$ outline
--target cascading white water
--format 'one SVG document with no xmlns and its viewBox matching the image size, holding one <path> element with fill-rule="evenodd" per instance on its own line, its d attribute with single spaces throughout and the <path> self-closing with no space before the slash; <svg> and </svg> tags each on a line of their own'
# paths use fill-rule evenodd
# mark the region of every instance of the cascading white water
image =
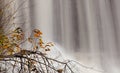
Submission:
<svg viewBox="0 0 120 73">
<path fill-rule="evenodd" d="M 65 47 L 65 53 L 69 53 L 68 55 L 75 57 L 80 62 L 87 66 L 93 67 L 97 69 L 104 70 L 105 72 L 106 73 L 118 73 L 120 72 L 119 67 L 120 69 L 120 53 L 119 55 L 120 49 L 119 51 L 120 45 L 120 40 L 119 35 L 120 37 L 119 30 L 120 26 L 119 18 L 120 20 L 119 0 L 73 0 L 36 0 L 34 1 L 29 1 L 29 3 L 34 5 L 34 8 L 30 8 L 31 26 L 33 26 L 36 28 L 40 28 L 41 30 L 44 34 L 45 40 L 49 40 L 54 41 L 61 45 L 61 46 Z"/>
</svg>

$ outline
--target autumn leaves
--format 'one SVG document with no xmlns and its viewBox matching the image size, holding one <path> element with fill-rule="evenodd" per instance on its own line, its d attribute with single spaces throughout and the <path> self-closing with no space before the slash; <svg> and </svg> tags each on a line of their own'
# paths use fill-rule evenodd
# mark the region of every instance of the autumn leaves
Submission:
<svg viewBox="0 0 120 73">
<path fill-rule="evenodd" d="M 22 28 L 19 27 L 17 28 L 16 29 L 12 31 L 13 32 L 8 35 L 0 34 L 0 50 L 1 48 L 0 52 L 1 56 L 2 54 L 6 55 L 9 55 L 14 54 L 21 51 L 22 50 L 24 49 L 22 48 L 26 49 L 23 47 L 19 47 L 21 46 L 21 42 L 28 42 L 32 44 L 30 45 L 34 46 L 30 48 L 33 48 L 29 50 L 37 51 L 38 49 L 42 49 L 42 53 L 44 51 L 45 54 L 47 52 L 45 51 L 50 51 L 50 47 L 54 45 L 50 42 L 48 43 L 44 43 L 42 37 L 42 32 L 38 29 L 34 29 L 33 32 L 32 36 L 33 35 L 32 37 L 28 37 L 28 39 L 23 38 L 25 37 L 24 34 L 25 34 L 22 29 Z"/>
<path fill-rule="evenodd" d="M 37 38 L 41 36 L 42 34 L 42 32 L 40 30 L 36 29 L 34 29 L 34 37 Z"/>
<path fill-rule="evenodd" d="M 42 32 L 40 30 L 36 29 L 34 29 L 33 32 L 33 37 L 29 37 L 28 40 L 33 46 L 33 49 L 31 50 L 35 51 L 39 50 L 44 54 L 46 54 L 47 51 L 50 51 L 50 47 L 54 46 L 53 45 L 53 43 L 51 42 L 45 43 L 42 38 Z"/>
<path fill-rule="evenodd" d="M 15 53 L 15 49 L 17 49 L 16 52 L 18 52 L 18 50 L 20 51 L 20 49 L 18 49 L 18 48 L 19 45 L 18 45 L 21 40 L 23 40 L 24 34 L 23 36 L 23 32 L 19 33 L 18 31 L 22 28 L 17 29 L 19 28 L 15 29 L 14 31 L 11 31 L 13 32 L 8 35 L 6 35 L 3 33 L 0 34 L 0 55 L 9 55 Z"/>
</svg>

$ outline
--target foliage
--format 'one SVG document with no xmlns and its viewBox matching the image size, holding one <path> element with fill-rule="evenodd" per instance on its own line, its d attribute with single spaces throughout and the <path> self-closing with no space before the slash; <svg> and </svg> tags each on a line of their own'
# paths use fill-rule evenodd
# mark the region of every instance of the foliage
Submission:
<svg viewBox="0 0 120 73">
<path fill-rule="evenodd" d="M 6 46 L 2 45 L 0 49 L 2 49 L 0 57 L 1 58 L 1 62 L 3 62 L 4 60 L 5 64 L 6 64 L 10 63 L 12 66 L 13 72 L 11 73 L 14 73 L 16 70 L 17 67 L 19 70 L 18 72 L 27 73 L 32 73 L 30 72 L 39 73 L 62 73 L 63 69 L 65 72 L 66 67 L 67 68 L 72 72 L 70 73 L 74 73 L 73 72 L 70 67 L 69 67 L 67 63 L 69 62 L 62 62 L 58 60 L 56 60 L 47 56 L 47 51 L 50 51 L 50 47 L 54 46 L 51 42 L 47 43 L 44 43 L 42 39 L 42 34 L 40 30 L 36 29 L 33 30 L 33 37 L 30 37 L 25 41 L 24 42 L 28 41 L 33 46 L 31 50 L 22 49 L 22 46 L 21 48 L 19 42 L 25 39 L 23 39 L 24 36 L 21 28 L 18 27 L 18 28 L 13 31 L 9 36 L 10 37 L 5 36 L 4 41 L 3 39 L 2 44 L 6 44 L 4 45 Z M 65 67 L 62 69 L 59 69 L 55 68 L 54 63 L 54 61 L 56 65 L 57 63 L 62 65 Z M 12 43 L 11 41 L 12 39 Z M 7 40 L 7 44 L 6 42 Z"/>
<path fill-rule="evenodd" d="M 18 8 L 15 10 L 12 9 L 13 4 L 14 6 L 15 0 L 11 0 L 7 2 L 6 0 L 0 0 L 0 34 L 0 73 L 34 73 L 68 73 L 74 73 L 73 71 L 68 64 L 70 62 L 68 61 L 62 61 L 56 60 L 60 57 L 56 58 L 51 58 L 47 52 L 51 51 L 51 47 L 52 47 L 55 45 L 51 42 L 45 43 L 42 38 L 42 33 L 39 29 L 35 29 L 31 32 L 31 36 L 27 38 L 26 39 L 25 34 L 23 30 L 20 26 L 16 27 L 15 26 L 14 22 L 15 18 L 15 14 L 18 12 L 19 8 Z M 23 45 L 26 45 L 26 42 L 30 44 L 31 47 L 30 47 L 28 51 Z M 62 66 L 61 68 L 55 67 L 57 66 Z M 19 7 L 21 7 L 20 5 Z M 17 23 L 16 25 L 18 25 Z"/>
</svg>

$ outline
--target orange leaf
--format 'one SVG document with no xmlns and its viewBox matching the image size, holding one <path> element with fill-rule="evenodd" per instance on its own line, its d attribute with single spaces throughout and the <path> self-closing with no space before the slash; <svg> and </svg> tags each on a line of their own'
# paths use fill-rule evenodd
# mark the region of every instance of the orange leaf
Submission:
<svg viewBox="0 0 120 73">
<path fill-rule="evenodd" d="M 43 34 L 42 33 L 40 30 L 36 29 L 34 29 L 34 37 L 39 37 Z"/>
<path fill-rule="evenodd" d="M 40 35 L 35 33 L 34 36 L 34 37 L 38 38 L 36 37 L 40 37 Z"/>
</svg>

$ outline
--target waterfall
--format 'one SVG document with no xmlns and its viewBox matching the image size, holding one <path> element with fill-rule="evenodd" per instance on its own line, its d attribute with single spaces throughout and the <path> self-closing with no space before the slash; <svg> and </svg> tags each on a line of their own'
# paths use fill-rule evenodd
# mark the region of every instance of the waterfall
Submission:
<svg viewBox="0 0 120 73">
<path fill-rule="evenodd" d="M 105 71 L 105 73 L 118 73 L 120 72 L 119 67 L 120 69 L 120 53 L 119 55 L 120 49 L 119 50 L 120 46 L 120 33 L 119 35 L 120 27 L 120 20 L 119 22 L 120 16 L 120 11 L 119 6 L 120 1 L 118 0 L 33 0 L 35 1 L 30 0 L 29 3 L 29 5 L 34 5 L 34 7 L 31 7 L 29 12 L 30 16 L 30 22 L 31 28 L 40 28 L 41 30 L 44 34 L 45 40 L 48 40 L 53 41 L 58 44 L 65 48 L 64 50 L 69 56 L 73 56 L 77 60 L 83 64 L 87 65 L 88 66 L 96 68 L 101 70 L 101 69 Z"/>
</svg>

